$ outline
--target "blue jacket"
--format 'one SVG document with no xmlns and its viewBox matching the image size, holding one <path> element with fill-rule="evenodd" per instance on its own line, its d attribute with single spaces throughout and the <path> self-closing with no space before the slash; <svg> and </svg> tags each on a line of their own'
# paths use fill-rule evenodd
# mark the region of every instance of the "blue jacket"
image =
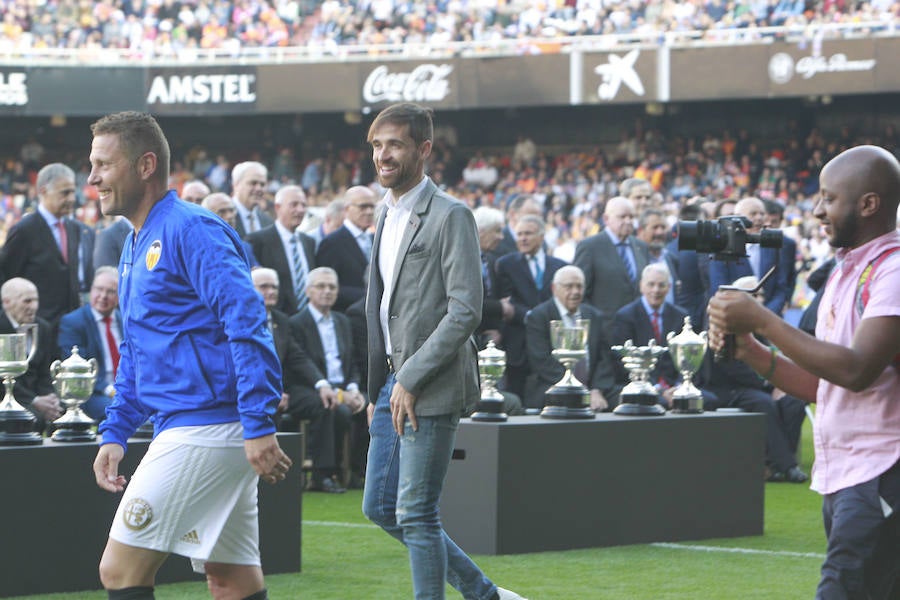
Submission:
<svg viewBox="0 0 900 600">
<path fill-rule="evenodd" d="M 104 443 L 113 442 L 125 447 L 127 438 L 152 415 L 156 434 L 171 427 L 219 424 L 241 420 L 246 440 L 276 432 L 272 417 L 281 395 L 281 370 L 266 320 L 264 304 L 251 283 L 248 261 L 237 233 L 211 212 L 180 200 L 172 190 L 153 206 L 140 232 L 127 236 L 119 266 L 119 291 L 123 330 L 115 398 L 100 429 Z"/>
</svg>

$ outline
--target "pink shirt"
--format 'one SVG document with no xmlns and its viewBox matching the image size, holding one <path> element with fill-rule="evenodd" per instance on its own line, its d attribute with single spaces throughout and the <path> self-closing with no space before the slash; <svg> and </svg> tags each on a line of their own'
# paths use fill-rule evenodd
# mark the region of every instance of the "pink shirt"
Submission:
<svg viewBox="0 0 900 600">
<path fill-rule="evenodd" d="M 900 373 L 890 364 L 871 386 L 861 392 L 854 392 L 821 379 L 817 391 L 817 403 L 814 427 L 815 460 L 811 488 L 819 493 L 828 494 L 868 481 L 882 474 L 900 459 Z M 855 249 L 837 251 L 838 264 L 825 288 L 818 312 L 816 338 L 848 347 L 852 344 L 853 335 L 862 319 L 886 316 L 900 316 L 900 251 L 890 256 L 875 269 L 869 285 L 869 298 L 861 317 L 857 311 L 856 300 L 860 276 L 868 264 L 889 247 L 900 246 L 900 233 L 895 231 L 881 236 Z"/>
</svg>

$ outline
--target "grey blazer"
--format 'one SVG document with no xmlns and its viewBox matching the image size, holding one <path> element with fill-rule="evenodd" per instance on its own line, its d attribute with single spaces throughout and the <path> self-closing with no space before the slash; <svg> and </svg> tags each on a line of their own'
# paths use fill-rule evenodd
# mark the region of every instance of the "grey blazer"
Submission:
<svg viewBox="0 0 900 600">
<path fill-rule="evenodd" d="M 417 398 L 415 412 L 419 416 L 461 414 L 479 399 L 479 384 L 476 346 L 472 336 L 481 319 L 483 291 L 479 244 L 473 216 L 468 207 L 441 191 L 430 180 L 414 203 L 402 236 L 395 269 L 389 308 L 389 329 L 392 342 L 392 357 L 398 381 Z M 385 353 L 385 344 L 379 317 L 379 308 L 384 290 L 379 265 L 380 244 L 387 210 L 383 208 L 377 218 L 366 305 L 369 373 L 368 385 L 369 397 L 374 402 L 388 375 Z"/>
</svg>

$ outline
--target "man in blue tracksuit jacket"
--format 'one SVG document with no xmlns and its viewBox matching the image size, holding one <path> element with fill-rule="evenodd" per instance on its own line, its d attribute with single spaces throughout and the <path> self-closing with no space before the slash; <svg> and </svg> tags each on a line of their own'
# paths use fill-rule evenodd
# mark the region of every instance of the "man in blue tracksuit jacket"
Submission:
<svg viewBox="0 0 900 600">
<path fill-rule="evenodd" d="M 174 192 L 167 191 L 169 150 L 164 134 L 151 115 L 129 112 L 106 116 L 93 125 L 90 184 L 96 186 L 104 214 L 125 216 L 135 228 L 127 239 L 119 266 L 119 286 L 123 331 L 115 398 L 100 429 L 102 440 L 94 466 L 98 486 L 112 492 L 124 491 L 100 565 L 100 576 L 111 600 L 146 600 L 154 598 L 153 585 L 156 572 L 170 552 L 190 557 L 196 570 L 205 572 L 213 598 L 267 599 L 259 558 L 256 495 L 257 477 L 273 483 L 284 479 L 291 462 L 277 444 L 272 416 L 281 397 L 281 372 L 262 302 L 252 286 L 247 259 L 237 234 L 212 212 L 179 200 Z M 154 419 L 155 437 L 128 487 L 118 469 L 128 438 L 149 416 Z"/>
</svg>

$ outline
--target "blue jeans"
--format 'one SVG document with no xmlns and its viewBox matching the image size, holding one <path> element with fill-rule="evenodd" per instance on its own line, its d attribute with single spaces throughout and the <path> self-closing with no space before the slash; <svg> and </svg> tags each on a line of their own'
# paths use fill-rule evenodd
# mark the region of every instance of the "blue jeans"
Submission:
<svg viewBox="0 0 900 600">
<path fill-rule="evenodd" d="M 414 432 L 408 420 L 402 438 L 393 430 L 389 400 L 395 381 L 394 375 L 390 373 L 378 396 L 370 429 L 370 441 L 363 502 L 363 511 L 366 517 L 408 547 L 415 599 L 420 600 L 442 600 L 445 596 L 445 580 L 468 600 L 490 600 L 498 589 L 478 567 L 444 532 L 439 518 L 439 504 L 443 483 L 451 458 L 458 422 L 458 416 L 418 417 L 419 430 Z"/>
</svg>

